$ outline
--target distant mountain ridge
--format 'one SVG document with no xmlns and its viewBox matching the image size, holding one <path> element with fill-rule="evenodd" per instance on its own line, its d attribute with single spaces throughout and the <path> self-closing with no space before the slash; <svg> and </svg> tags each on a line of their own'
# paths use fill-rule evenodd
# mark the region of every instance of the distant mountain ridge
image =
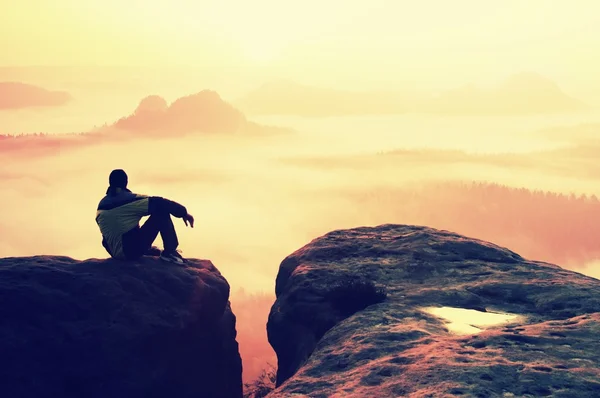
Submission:
<svg viewBox="0 0 600 398">
<path fill-rule="evenodd" d="M 190 133 L 212 133 L 219 134 L 248 133 L 257 135 L 285 133 L 291 130 L 272 126 L 261 125 L 247 119 L 244 113 L 226 101 L 215 91 L 206 89 L 196 93 L 178 98 L 170 104 L 163 98 L 155 94 L 142 99 L 135 111 L 131 115 L 121 118 L 112 125 L 118 129 L 151 136 L 180 135 Z"/>
<path fill-rule="evenodd" d="M 568 95 L 553 81 L 535 73 L 522 73 L 511 76 L 498 86 L 490 89 L 483 89 L 473 86 L 468 86 L 443 92 L 438 96 L 424 103 L 423 112 L 459 114 L 527 114 L 565 112 L 581 110 L 588 108 L 583 102 Z"/>
<path fill-rule="evenodd" d="M 69 93 L 62 91 L 53 91 L 37 86 L 19 82 L 0 82 L 0 110 L 5 109 L 17 109 L 39 107 L 51 107 L 62 106 L 69 102 L 72 98 Z"/>
<path fill-rule="evenodd" d="M 299 84 L 289 80 L 279 80 L 266 83 L 234 103 L 248 114 L 305 116 L 310 117 L 360 115 L 418 113 L 476 115 L 488 115 L 533 114 L 577 111 L 587 109 L 587 105 L 565 93 L 555 82 L 537 73 L 526 72 L 513 75 L 496 87 L 485 89 L 469 85 L 432 94 L 410 90 L 366 91 L 350 91 Z"/>
<path fill-rule="evenodd" d="M 247 122 L 243 114 L 221 98 L 214 90 L 203 90 L 197 93 L 179 98 L 169 105 L 165 99 L 156 95 L 149 96 L 143 99 L 133 113 L 117 121 L 114 125 L 115 127 L 132 131 L 170 131 L 174 133 L 193 131 L 224 133 L 229 133 L 237 131 Z"/>
</svg>

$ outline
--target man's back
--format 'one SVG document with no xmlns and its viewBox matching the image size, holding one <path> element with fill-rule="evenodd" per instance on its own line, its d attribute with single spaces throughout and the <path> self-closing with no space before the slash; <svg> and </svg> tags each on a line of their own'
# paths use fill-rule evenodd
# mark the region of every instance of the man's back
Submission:
<svg viewBox="0 0 600 398">
<path fill-rule="evenodd" d="M 113 257 L 120 258 L 124 257 L 122 238 L 125 233 L 138 226 L 142 217 L 149 215 L 149 197 L 145 195 L 139 195 L 133 193 L 127 189 L 121 189 L 108 193 L 99 203 L 96 215 L 96 220 L 105 241 L 105 246 L 109 252 Z"/>
</svg>

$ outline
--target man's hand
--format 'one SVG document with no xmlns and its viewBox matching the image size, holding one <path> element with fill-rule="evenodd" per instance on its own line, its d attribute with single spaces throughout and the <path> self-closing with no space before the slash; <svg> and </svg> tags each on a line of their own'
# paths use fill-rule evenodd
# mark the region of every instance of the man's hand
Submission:
<svg viewBox="0 0 600 398">
<path fill-rule="evenodd" d="M 188 226 L 188 221 L 192 229 L 194 226 L 194 218 L 191 214 L 187 213 L 183 218 L 185 225 Z"/>
</svg>

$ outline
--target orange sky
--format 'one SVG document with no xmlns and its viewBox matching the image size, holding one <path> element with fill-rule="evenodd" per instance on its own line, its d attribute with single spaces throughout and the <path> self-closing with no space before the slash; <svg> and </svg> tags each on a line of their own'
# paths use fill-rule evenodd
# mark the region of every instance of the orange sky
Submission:
<svg viewBox="0 0 600 398">
<path fill-rule="evenodd" d="M 293 2 L 270 0 L 227 0 L 203 1 L 181 0 L 124 1 L 118 0 L 1 0 L 0 27 L 0 65 L 226 65 L 241 68 L 267 68 L 272 75 L 290 76 L 309 81 L 322 81 L 362 79 L 383 80 L 437 79 L 443 84 L 442 76 L 460 81 L 491 81 L 522 70 L 533 70 L 556 79 L 567 87 L 584 85 L 595 78 L 600 62 L 592 49 L 600 49 L 600 2 L 592 0 L 562 1 L 543 0 L 484 2 L 476 0 L 432 1 L 372 0 L 368 1 L 312 0 Z M 439 74 L 442 67 L 448 72 Z"/>
</svg>

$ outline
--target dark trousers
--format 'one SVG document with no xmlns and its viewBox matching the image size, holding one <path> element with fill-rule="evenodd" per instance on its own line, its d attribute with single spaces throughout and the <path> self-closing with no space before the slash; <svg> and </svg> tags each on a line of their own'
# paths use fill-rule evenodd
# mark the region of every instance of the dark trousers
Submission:
<svg viewBox="0 0 600 398">
<path fill-rule="evenodd" d="M 123 247 L 126 258 L 138 258 L 144 255 L 151 247 L 158 234 L 160 234 L 163 242 L 164 251 L 172 251 L 176 250 L 179 244 L 174 225 L 170 214 L 166 212 L 158 212 L 151 215 L 140 228 L 135 228 L 123 235 Z"/>
</svg>

